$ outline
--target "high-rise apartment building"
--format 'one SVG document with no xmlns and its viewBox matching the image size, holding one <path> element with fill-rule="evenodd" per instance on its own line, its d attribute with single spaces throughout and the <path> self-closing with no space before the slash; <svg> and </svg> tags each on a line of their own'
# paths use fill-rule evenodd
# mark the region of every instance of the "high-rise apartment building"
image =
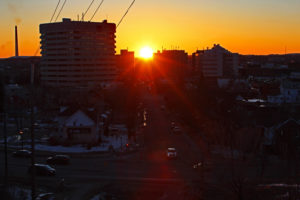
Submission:
<svg viewBox="0 0 300 200">
<path fill-rule="evenodd" d="M 63 87 L 94 87 L 100 85 L 105 85 L 110 83 L 115 80 L 116 74 L 115 47 L 115 39 L 116 25 L 113 23 L 109 23 L 105 20 L 102 22 L 96 22 L 74 21 L 64 18 L 62 22 L 50 23 L 40 25 L 41 51 L 42 56 L 40 69 L 41 73 L 41 83 L 46 86 Z"/>
</svg>

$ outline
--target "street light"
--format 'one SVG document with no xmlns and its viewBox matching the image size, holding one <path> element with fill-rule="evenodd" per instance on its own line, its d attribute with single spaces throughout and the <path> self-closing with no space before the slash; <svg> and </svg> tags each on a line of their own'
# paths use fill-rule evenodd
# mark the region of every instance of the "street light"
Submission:
<svg viewBox="0 0 300 200">
<path fill-rule="evenodd" d="M 25 133 L 21 130 L 19 130 L 19 133 L 21 137 L 22 147 L 22 151 L 24 148 L 23 149 L 24 146 L 23 137 L 23 133 Z"/>
</svg>

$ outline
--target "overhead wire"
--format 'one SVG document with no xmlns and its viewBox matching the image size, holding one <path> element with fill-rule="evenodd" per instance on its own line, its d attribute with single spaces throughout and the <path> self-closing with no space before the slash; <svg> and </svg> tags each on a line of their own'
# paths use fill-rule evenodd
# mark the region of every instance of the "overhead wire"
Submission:
<svg viewBox="0 0 300 200">
<path fill-rule="evenodd" d="M 60 3 L 60 0 L 59 0 L 57 4 L 53 14 L 50 20 L 50 24 L 51 23 L 55 14 Z"/>
<path fill-rule="evenodd" d="M 130 9 L 133 5 L 135 2 L 135 0 L 133 0 L 133 1 L 128 8 L 125 13 L 120 20 L 116 27 L 118 28 L 119 24 L 120 25 L 124 18 L 126 16 Z"/>
<path fill-rule="evenodd" d="M 90 19 L 89 22 L 93 19 L 95 15 L 101 6 L 103 4 L 104 0 L 101 0 L 100 4 L 98 6 Z"/>
<path fill-rule="evenodd" d="M 58 0 L 58 2 L 56 6 L 54 11 L 50 20 L 50 24 L 51 23 L 53 19 L 58 8 L 61 1 L 62 0 Z M 38 53 L 40 49 L 40 45 L 39 45 L 36 50 L 33 56 L 36 56 Z"/>
<path fill-rule="evenodd" d="M 87 9 L 83 14 L 81 20 L 82 22 L 84 19 L 84 17 L 90 8 L 91 6 L 94 2 L 94 0 L 92 0 Z"/>
<path fill-rule="evenodd" d="M 55 22 L 56 22 L 61 12 L 62 11 L 67 0 L 65 0 L 60 10 L 59 11 L 59 12 L 55 20 Z"/>
</svg>

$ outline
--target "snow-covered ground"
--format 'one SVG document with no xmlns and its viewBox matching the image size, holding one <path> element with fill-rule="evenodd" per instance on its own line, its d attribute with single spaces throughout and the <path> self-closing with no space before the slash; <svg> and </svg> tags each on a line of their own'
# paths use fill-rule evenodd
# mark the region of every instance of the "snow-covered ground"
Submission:
<svg viewBox="0 0 300 200">
<path fill-rule="evenodd" d="M 226 148 L 219 146 L 214 146 L 212 152 L 214 154 L 220 155 L 224 157 L 225 158 L 231 158 L 233 157 L 235 159 L 239 158 L 242 154 L 242 152 L 238 150 L 235 149 L 231 150 L 230 148 Z"/>
<path fill-rule="evenodd" d="M 106 198 L 107 194 L 106 192 L 102 192 L 92 197 L 90 200 L 105 200 L 109 198 Z M 114 199 L 118 199 L 114 197 L 115 196 L 109 195 L 110 198 L 108 199 L 116 200 Z"/>
<path fill-rule="evenodd" d="M 11 199 L 30 200 L 31 198 L 31 190 L 23 187 L 15 186 L 10 186 L 8 190 L 9 195 Z"/>
<path fill-rule="evenodd" d="M 89 200 L 105 200 L 105 197 L 104 199 L 103 194 L 100 194 L 96 195 Z"/>
<path fill-rule="evenodd" d="M 31 200 L 31 189 L 27 188 L 23 186 L 17 185 L 10 185 L 8 189 L 9 199 L 16 200 Z M 45 199 L 49 200 L 53 200 L 56 199 L 53 193 L 46 192 L 42 190 L 39 190 L 38 193 L 39 193 L 35 199 L 38 200 Z M 0 199 L 4 199 L 2 198 L 0 197 Z"/>
<path fill-rule="evenodd" d="M 119 136 L 102 137 L 103 142 L 98 146 L 94 146 L 90 148 L 86 148 L 88 147 L 82 145 L 66 146 L 61 146 L 59 145 L 55 146 L 51 146 L 47 144 L 41 143 L 36 142 L 35 149 L 38 151 L 58 152 L 65 153 L 75 153 L 96 152 L 108 152 L 111 145 L 116 151 L 121 151 L 119 150 L 125 149 L 125 147 L 128 142 L 127 135 L 117 135 Z M 12 144 L 8 144 L 9 147 L 16 148 L 21 148 L 20 144 L 16 144 L 14 143 Z M 31 148 L 30 144 L 24 144 L 24 148 L 26 149 L 30 149 Z M 2 146 L 3 144 L 3 140 L 1 140 Z"/>
</svg>

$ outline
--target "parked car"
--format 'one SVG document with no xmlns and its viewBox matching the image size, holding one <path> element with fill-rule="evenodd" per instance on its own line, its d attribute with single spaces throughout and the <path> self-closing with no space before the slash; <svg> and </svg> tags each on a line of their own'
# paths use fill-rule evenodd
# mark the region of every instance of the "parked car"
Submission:
<svg viewBox="0 0 300 200">
<path fill-rule="evenodd" d="M 54 200 L 55 198 L 55 197 L 54 193 L 42 193 L 38 195 L 35 200 Z"/>
<path fill-rule="evenodd" d="M 20 150 L 13 152 L 12 156 L 13 155 L 15 157 L 20 157 L 27 158 L 31 157 L 32 154 L 31 151 L 23 149 L 21 150 Z"/>
<path fill-rule="evenodd" d="M 35 165 L 36 175 L 45 176 L 55 176 L 56 174 L 56 170 L 50 166 L 45 164 L 38 164 L 36 163 Z M 28 169 L 28 173 L 30 173 L 30 175 L 33 171 L 32 167 L 31 165 Z"/>
<path fill-rule="evenodd" d="M 70 157 L 67 155 L 57 155 L 49 157 L 48 157 L 46 162 L 48 163 L 46 164 L 58 164 L 65 165 L 70 164 Z"/>
<path fill-rule="evenodd" d="M 182 132 L 180 127 L 176 126 L 173 128 L 173 133 L 176 134 L 180 134 Z"/>
<path fill-rule="evenodd" d="M 177 157 L 177 152 L 175 148 L 168 148 L 167 151 L 167 158 L 170 159 L 176 159 Z"/>
<path fill-rule="evenodd" d="M 173 129 L 176 125 L 176 124 L 173 120 L 171 123 L 171 128 Z"/>
</svg>

